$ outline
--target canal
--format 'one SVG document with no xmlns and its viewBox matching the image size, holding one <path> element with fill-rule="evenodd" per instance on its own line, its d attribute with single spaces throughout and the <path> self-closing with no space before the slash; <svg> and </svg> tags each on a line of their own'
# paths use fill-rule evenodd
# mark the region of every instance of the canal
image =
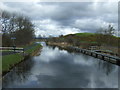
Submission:
<svg viewBox="0 0 120 90">
<path fill-rule="evenodd" d="M 18 65 L 10 72 L 3 78 L 3 88 L 118 88 L 118 70 L 119 66 L 106 62 L 102 60 L 97 59 L 93 57 L 82 54 L 81 53 L 69 52 L 65 50 L 61 50 L 57 47 L 46 46 L 45 43 L 42 43 L 43 47 L 40 54 L 41 55 L 35 56 L 25 61 Z"/>
</svg>

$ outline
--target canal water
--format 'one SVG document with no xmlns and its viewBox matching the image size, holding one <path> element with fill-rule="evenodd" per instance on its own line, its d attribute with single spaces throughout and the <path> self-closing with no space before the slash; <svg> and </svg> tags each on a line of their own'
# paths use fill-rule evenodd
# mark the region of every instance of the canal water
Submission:
<svg viewBox="0 0 120 90">
<path fill-rule="evenodd" d="M 23 62 L 17 66 L 9 73 L 3 78 L 3 88 L 118 88 L 118 66 L 104 61 L 102 60 L 97 59 L 93 57 L 82 54 L 81 53 L 69 52 L 65 50 L 61 50 L 57 47 L 46 46 L 44 43 L 42 43 L 43 47 L 42 51 L 41 49 L 41 54 L 37 56 L 35 56 Z"/>
</svg>

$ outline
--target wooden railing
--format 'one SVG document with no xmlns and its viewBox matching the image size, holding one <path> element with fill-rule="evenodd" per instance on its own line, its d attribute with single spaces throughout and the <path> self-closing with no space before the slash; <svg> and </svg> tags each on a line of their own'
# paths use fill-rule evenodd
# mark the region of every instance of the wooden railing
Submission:
<svg viewBox="0 0 120 90">
<path fill-rule="evenodd" d="M 7 50 L 17 52 L 24 52 L 24 48 L 14 47 L 0 47 L 0 50 Z"/>
</svg>

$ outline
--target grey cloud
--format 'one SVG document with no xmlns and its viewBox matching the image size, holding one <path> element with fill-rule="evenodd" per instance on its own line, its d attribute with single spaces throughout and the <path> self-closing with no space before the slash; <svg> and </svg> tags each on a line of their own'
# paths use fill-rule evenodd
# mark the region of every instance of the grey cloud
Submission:
<svg viewBox="0 0 120 90">
<path fill-rule="evenodd" d="M 116 27 L 117 27 L 118 17 L 117 3 L 111 2 L 113 3 L 105 2 L 101 2 L 97 3 L 93 2 L 59 2 L 61 3 L 57 2 L 40 2 L 36 3 L 28 2 L 30 3 L 20 2 L 13 2 L 9 3 L 4 3 L 4 6 L 9 7 L 5 9 L 8 9 L 10 11 L 15 11 L 15 10 L 24 14 L 25 14 L 30 17 L 34 21 L 40 21 L 49 19 L 55 22 L 56 24 L 53 25 L 59 25 L 57 26 L 64 27 L 75 28 L 80 29 L 80 33 L 82 29 L 82 31 L 84 31 L 86 30 L 90 32 L 95 32 L 99 27 L 103 26 L 103 23 L 107 23 L 107 24 L 111 23 Z M 39 28 L 41 23 L 35 25 Z M 44 28 L 45 31 L 49 30 L 48 28 Z M 80 22 L 78 23 L 75 22 L 78 20 L 80 20 Z M 60 31 L 58 30 L 57 30 L 56 33 Z M 47 23 L 46 25 L 48 25 Z"/>
</svg>

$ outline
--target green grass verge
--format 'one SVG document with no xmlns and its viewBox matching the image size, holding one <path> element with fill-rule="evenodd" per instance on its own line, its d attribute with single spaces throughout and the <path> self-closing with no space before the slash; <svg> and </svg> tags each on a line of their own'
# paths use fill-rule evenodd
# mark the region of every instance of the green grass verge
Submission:
<svg viewBox="0 0 120 90">
<path fill-rule="evenodd" d="M 26 52 L 25 50 L 25 53 L 31 54 L 30 55 L 35 52 L 35 51 L 41 47 L 41 45 L 39 44 L 35 46 L 30 49 L 29 48 Z"/>
<path fill-rule="evenodd" d="M 13 54 L 9 55 L 6 55 L 2 57 L 2 71 L 9 71 L 9 69 L 15 65 L 15 64 L 21 62 L 19 61 L 23 60 L 24 57 L 22 55 L 18 54 Z"/>
<path fill-rule="evenodd" d="M 2 56 L 2 72 L 6 72 L 10 70 L 14 65 L 22 61 L 24 58 L 21 54 L 17 53 L 18 54 L 14 54 Z M 31 55 L 42 46 L 39 44 L 37 45 L 36 45 L 24 52 L 26 53 L 30 55 Z M 29 46 L 28 45 L 28 47 L 29 47 Z"/>
</svg>

